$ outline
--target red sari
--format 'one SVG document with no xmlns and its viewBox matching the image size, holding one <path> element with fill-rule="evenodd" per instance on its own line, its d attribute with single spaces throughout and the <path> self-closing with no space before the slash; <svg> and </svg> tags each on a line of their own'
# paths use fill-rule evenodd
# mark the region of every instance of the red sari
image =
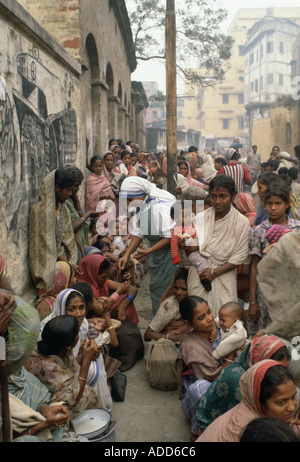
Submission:
<svg viewBox="0 0 300 462">
<path fill-rule="evenodd" d="M 82 275 L 78 275 L 77 278 L 80 282 L 85 282 L 91 285 L 95 298 L 97 299 L 101 297 L 109 297 L 110 293 L 108 283 L 110 281 L 107 281 L 99 287 L 97 280 L 97 276 L 99 273 L 99 268 L 105 257 L 100 254 L 93 254 L 85 257 L 79 262 L 79 267 L 83 273 Z M 126 308 L 126 317 L 130 320 L 138 326 L 139 320 L 134 303 L 135 302 L 131 302 Z M 122 294 L 109 311 L 110 315 L 116 310 L 122 301 L 126 298 L 126 294 Z"/>
</svg>

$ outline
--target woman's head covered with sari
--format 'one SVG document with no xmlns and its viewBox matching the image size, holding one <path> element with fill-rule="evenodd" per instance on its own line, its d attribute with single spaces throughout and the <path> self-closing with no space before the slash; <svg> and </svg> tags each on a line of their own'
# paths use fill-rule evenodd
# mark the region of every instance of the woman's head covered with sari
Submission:
<svg viewBox="0 0 300 462">
<path fill-rule="evenodd" d="M 276 385 L 272 384 L 269 391 L 269 396 L 273 395 L 281 384 L 285 383 L 289 380 L 294 380 L 286 367 L 274 360 L 267 359 L 259 362 L 252 366 L 243 375 L 240 380 L 240 384 L 241 402 L 237 405 L 215 420 L 196 441 L 201 442 L 239 442 L 242 433 L 246 427 L 253 419 L 269 415 L 268 403 L 265 399 L 265 384 L 264 380 L 269 370 L 276 367 L 273 372 L 277 377 Z"/>
<path fill-rule="evenodd" d="M 103 293 L 105 287 L 100 287 L 97 280 L 97 276 L 101 273 L 101 266 L 106 264 L 105 269 L 108 265 L 109 268 L 109 262 L 103 255 L 99 254 L 94 254 L 84 257 L 80 262 L 79 266 L 83 274 L 78 276 L 78 280 L 81 282 L 85 282 L 91 285 L 95 298 L 99 298 L 101 296 L 108 296 L 108 289 Z"/>
<path fill-rule="evenodd" d="M 248 218 L 251 227 L 254 226 L 255 219 L 256 215 L 256 210 L 255 203 L 253 197 L 248 194 L 244 193 L 241 193 L 236 195 L 233 201 L 233 203 L 237 210 Z"/>
</svg>

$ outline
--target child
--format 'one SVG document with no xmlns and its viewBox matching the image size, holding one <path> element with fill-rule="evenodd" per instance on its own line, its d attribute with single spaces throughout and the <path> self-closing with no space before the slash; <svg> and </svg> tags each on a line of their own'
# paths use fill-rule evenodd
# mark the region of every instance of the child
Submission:
<svg viewBox="0 0 300 462">
<path fill-rule="evenodd" d="M 217 328 L 220 328 L 221 334 L 221 341 L 217 348 L 213 351 L 213 355 L 216 359 L 225 358 L 230 353 L 234 351 L 238 354 L 238 350 L 243 347 L 244 347 L 247 340 L 247 332 L 243 324 L 243 310 L 238 302 L 228 302 L 219 309 L 219 315 L 216 321 Z"/>
<path fill-rule="evenodd" d="M 184 208 L 182 208 L 182 223 L 178 225 L 178 220 L 174 219 L 177 223 L 172 232 L 171 239 L 171 250 L 172 260 L 173 264 L 177 264 L 181 263 L 179 248 L 179 241 L 182 240 L 186 241 L 186 245 L 193 245 L 193 242 L 196 238 L 196 231 L 192 223 L 192 217 L 188 215 Z M 196 266 L 199 273 L 200 274 L 204 269 L 212 267 L 211 262 L 200 254 L 200 251 L 196 251 L 190 253 L 187 257 L 189 261 L 192 265 Z M 211 283 L 208 281 L 201 280 L 201 282 L 206 291 L 211 291 Z"/>
</svg>

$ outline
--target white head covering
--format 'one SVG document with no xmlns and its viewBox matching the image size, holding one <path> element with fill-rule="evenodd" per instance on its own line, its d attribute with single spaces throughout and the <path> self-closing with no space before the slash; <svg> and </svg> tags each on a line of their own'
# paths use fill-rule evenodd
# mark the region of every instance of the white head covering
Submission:
<svg viewBox="0 0 300 462">
<path fill-rule="evenodd" d="M 285 152 L 280 152 L 278 156 L 280 158 L 287 159 L 288 161 L 291 157 L 289 153 Z"/>
<path fill-rule="evenodd" d="M 236 151 L 237 150 L 231 147 L 228 148 L 225 148 L 223 153 L 222 157 L 224 157 L 224 158 L 227 163 L 231 160 L 231 158 Z"/>
<path fill-rule="evenodd" d="M 138 177 L 127 177 L 122 183 L 120 190 L 120 197 L 137 198 L 146 195 L 153 199 L 157 199 L 161 200 L 166 201 L 172 204 L 177 200 L 172 194 L 167 191 L 158 188 L 152 183 L 145 179 Z"/>
</svg>

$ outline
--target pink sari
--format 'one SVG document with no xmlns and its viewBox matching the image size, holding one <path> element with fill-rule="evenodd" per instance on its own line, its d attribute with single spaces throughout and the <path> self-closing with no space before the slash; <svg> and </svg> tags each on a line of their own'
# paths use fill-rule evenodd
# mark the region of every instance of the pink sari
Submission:
<svg viewBox="0 0 300 462">
<path fill-rule="evenodd" d="M 99 268 L 105 257 L 100 254 L 93 254 L 85 257 L 79 262 L 79 267 L 83 273 L 82 275 L 78 275 L 77 279 L 82 282 L 85 282 L 91 285 L 95 298 L 97 299 L 101 297 L 110 297 L 108 281 L 103 284 L 99 286 L 96 278 L 99 273 Z M 133 301 L 126 307 L 126 317 L 138 326 L 139 319 Z M 126 294 L 122 294 L 119 298 L 114 304 L 110 310 L 110 314 L 117 309 L 121 302 L 126 298 Z"/>
</svg>

